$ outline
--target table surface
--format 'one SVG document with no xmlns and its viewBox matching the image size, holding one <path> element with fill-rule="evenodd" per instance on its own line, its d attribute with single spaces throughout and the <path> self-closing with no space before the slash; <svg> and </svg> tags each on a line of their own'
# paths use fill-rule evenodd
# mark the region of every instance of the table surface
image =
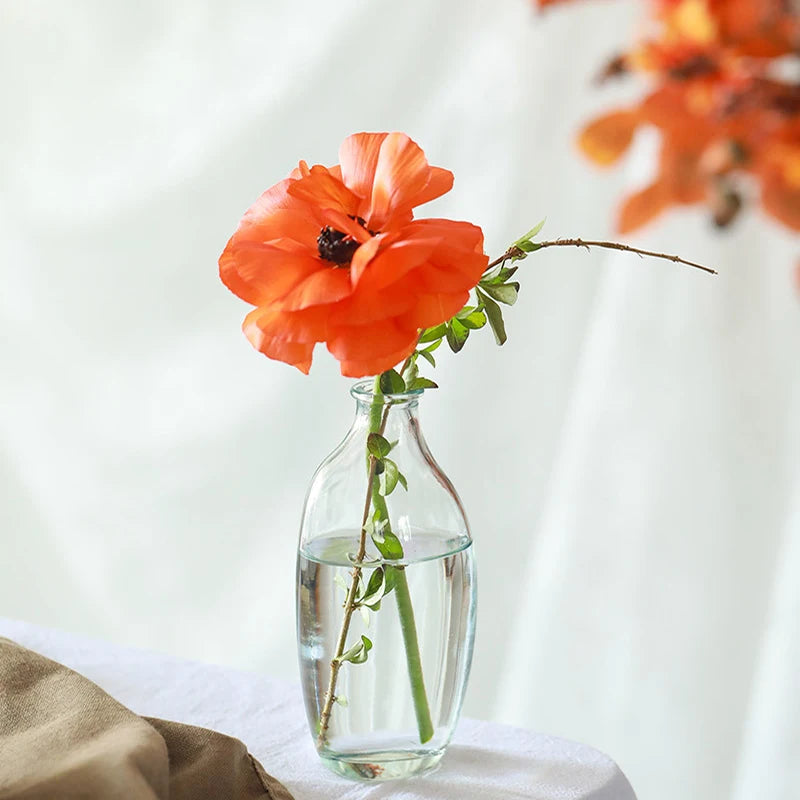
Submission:
<svg viewBox="0 0 800 800">
<path fill-rule="evenodd" d="M 241 739 L 269 772 L 282 781 L 298 800 L 371 800 L 375 798 L 465 800 L 529 798 L 536 800 L 636 800 L 632 787 L 612 759 L 588 746 L 508 726 L 463 719 L 437 773 L 411 781 L 365 784 L 346 781 L 330 773 L 319 763 L 308 730 L 299 686 L 260 675 L 117 646 L 16 621 L 0 619 L 0 634 L 60 662 L 88 677 L 136 713 L 208 727 Z"/>
</svg>

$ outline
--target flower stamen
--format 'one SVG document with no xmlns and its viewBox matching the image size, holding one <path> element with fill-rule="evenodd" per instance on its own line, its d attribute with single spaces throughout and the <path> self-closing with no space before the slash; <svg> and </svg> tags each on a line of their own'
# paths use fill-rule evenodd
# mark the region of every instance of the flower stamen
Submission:
<svg viewBox="0 0 800 800">
<path fill-rule="evenodd" d="M 352 257 L 361 244 L 350 235 L 329 226 L 325 226 L 317 237 L 318 253 L 321 258 L 331 262 L 338 267 L 349 267 Z M 352 215 L 347 215 L 374 236 L 376 233 L 366 228 L 366 222 L 363 218 Z"/>
<path fill-rule="evenodd" d="M 337 267 L 349 267 L 352 258 L 361 243 L 346 234 L 327 225 L 321 231 L 317 238 L 318 252 L 321 258 L 331 262 Z"/>
</svg>

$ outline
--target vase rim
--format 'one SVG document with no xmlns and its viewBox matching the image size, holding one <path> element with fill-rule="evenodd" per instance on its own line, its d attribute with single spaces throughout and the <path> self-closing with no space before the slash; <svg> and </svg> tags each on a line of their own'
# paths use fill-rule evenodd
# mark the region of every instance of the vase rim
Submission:
<svg viewBox="0 0 800 800">
<path fill-rule="evenodd" d="M 359 381 L 351 386 L 350 393 L 356 400 L 371 403 L 375 401 L 376 396 L 374 392 L 374 379 L 367 379 Z M 416 401 L 423 395 L 425 390 L 420 388 L 394 393 L 383 393 L 382 398 L 384 404 L 396 404 L 406 402 Z"/>
</svg>

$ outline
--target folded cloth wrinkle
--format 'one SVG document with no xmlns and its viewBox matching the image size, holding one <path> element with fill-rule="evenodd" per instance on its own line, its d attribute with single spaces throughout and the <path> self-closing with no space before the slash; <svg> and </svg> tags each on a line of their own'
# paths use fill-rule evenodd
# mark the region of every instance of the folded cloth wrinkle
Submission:
<svg viewBox="0 0 800 800">
<path fill-rule="evenodd" d="M 0 638 L 0 800 L 213 800 L 293 800 L 290 794 L 278 781 L 266 773 L 240 740 L 203 728 L 151 718 L 139 717 L 83 676 L 9 640 Z"/>
</svg>

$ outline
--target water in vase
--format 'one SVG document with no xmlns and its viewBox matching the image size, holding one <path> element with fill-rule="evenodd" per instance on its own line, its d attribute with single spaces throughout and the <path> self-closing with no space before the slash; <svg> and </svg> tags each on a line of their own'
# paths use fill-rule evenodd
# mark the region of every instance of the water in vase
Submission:
<svg viewBox="0 0 800 800">
<path fill-rule="evenodd" d="M 353 577 L 352 557 L 358 548 L 359 532 L 337 532 L 310 540 L 298 555 L 298 631 L 301 673 L 310 725 L 317 732 L 319 753 L 331 768 L 343 775 L 370 780 L 390 779 L 427 771 L 436 767 L 453 730 L 461 706 L 470 663 L 475 619 L 475 572 L 471 539 L 428 531 L 410 536 L 404 545 L 404 558 L 386 562 L 370 552 L 362 570 L 360 593 L 364 594 L 376 569 L 382 568 L 388 590 L 375 610 L 361 605 L 351 617 L 345 651 L 367 639 L 371 646 L 363 663 L 342 662 L 336 678 L 335 701 L 323 737 L 318 733 L 344 612 L 344 602 Z M 433 733 L 425 743 L 420 741 L 420 727 L 412 691 L 398 604 L 399 591 L 391 573 L 402 570 L 413 610 L 426 697 Z"/>
</svg>

